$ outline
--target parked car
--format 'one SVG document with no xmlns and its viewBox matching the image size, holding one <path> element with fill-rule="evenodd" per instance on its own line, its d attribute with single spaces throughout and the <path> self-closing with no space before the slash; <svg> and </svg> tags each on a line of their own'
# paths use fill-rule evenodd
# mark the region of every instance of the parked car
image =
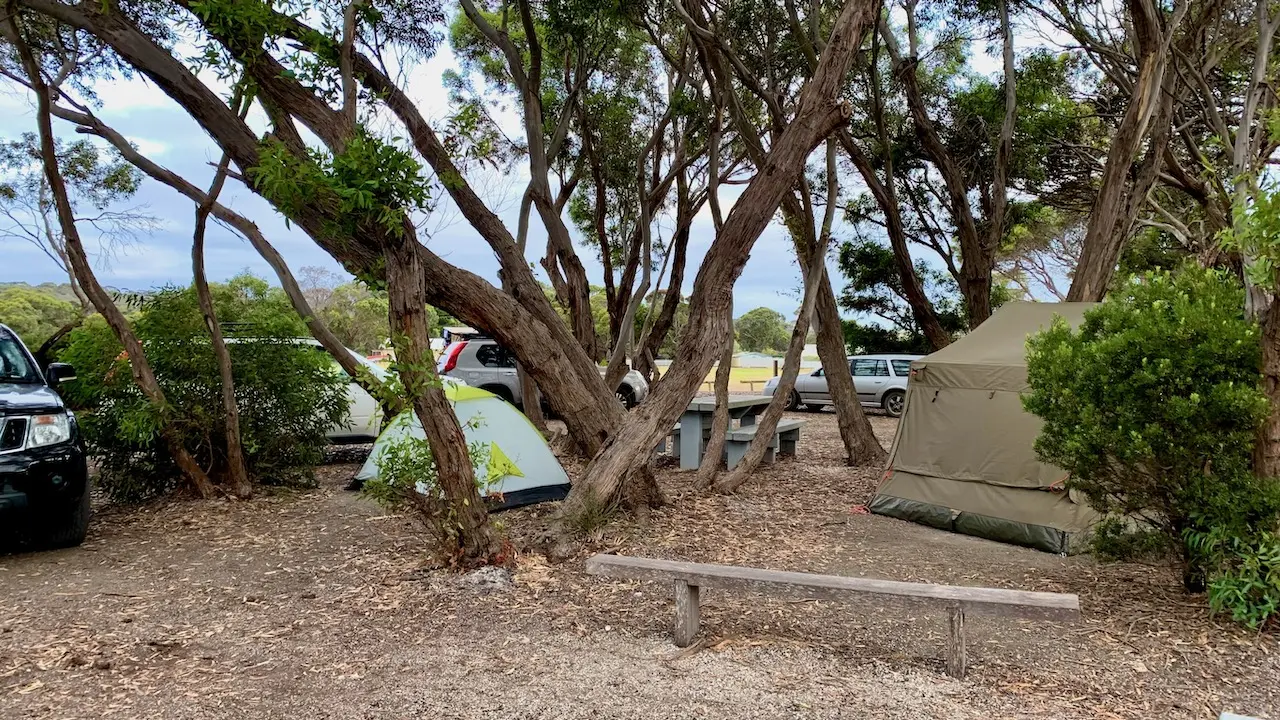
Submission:
<svg viewBox="0 0 1280 720">
<path fill-rule="evenodd" d="M 486 337 L 454 341 L 447 346 L 438 363 L 438 374 L 452 377 L 490 392 L 515 405 L 520 405 L 520 390 L 517 376 L 515 355 L 499 345 L 495 340 Z M 646 399 L 649 389 L 643 376 L 635 370 L 628 370 L 616 391 L 617 398 L 629 409 Z M 602 375 L 607 371 L 601 366 L 600 371 Z"/>
<path fill-rule="evenodd" d="M 903 411 L 911 362 L 924 356 L 922 355 L 888 355 L 851 356 L 849 366 L 861 406 L 882 408 L 892 417 L 900 417 Z M 819 368 L 811 373 L 799 376 L 787 403 L 787 410 L 796 410 L 802 407 L 811 411 L 819 410 L 832 403 L 824 368 Z M 764 387 L 764 394 L 772 396 L 779 382 L 776 377 L 769 380 Z"/>
<path fill-rule="evenodd" d="M 336 426 L 326 433 L 326 437 L 333 443 L 362 443 L 375 441 L 381 431 L 383 420 L 382 406 L 361 386 L 354 379 L 350 379 L 347 392 L 350 412 L 346 422 Z M 346 352 L 379 380 L 385 380 L 388 375 L 386 370 L 359 353 L 348 348 Z M 298 338 L 294 341 L 301 345 L 313 348 L 316 352 L 327 353 L 323 346 L 313 338 Z M 337 361 L 332 360 L 336 372 L 343 372 Z"/>
<path fill-rule="evenodd" d="M 85 448 L 75 416 L 66 407 L 57 391 L 59 384 L 74 379 L 75 373 L 69 365 L 54 362 L 42 371 L 29 351 L 8 327 L 0 324 L 0 528 L 15 527 L 25 536 L 45 547 L 65 547 L 79 545 L 85 537 L 90 517 L 90 499 Z"/>
<path fill-rule="evenodd" d="M 347 420 L 343 423 L 332 428 L 325 434 L 332 443 L 365 443 L 375 441 L 381 430 L 383 415 L 381 405 L 353 379 L 349 379 L 347 393 L 350 410 Z M 385 380 L 388 375 L 386 370 L 359 353 L 347 347 L 346 352 L 379 380 Z M 307 350 L 327 355 L 327 351 L 319 341 L 311 337 L 300 337 L 287 340 Z M 346 374 L 336 360 L 330 359 L 335 372 Z M 226 338 L 228 345 L 242 341 L 237 337 Z"/>
</svg>

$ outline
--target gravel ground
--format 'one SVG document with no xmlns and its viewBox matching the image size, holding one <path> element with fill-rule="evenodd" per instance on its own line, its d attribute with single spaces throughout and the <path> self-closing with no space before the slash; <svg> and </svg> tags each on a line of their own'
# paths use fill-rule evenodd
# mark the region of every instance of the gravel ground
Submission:
<svg viewBox="0 0 1280 720">
<path fill-rule="evenodd" d="M 170 501 L 137 508 L 102 507 L 85 546 L 67 551 L 0 556 L 0 718 L 849 718 L 1209 718 L 1224 710 L 1280 719 L 1280 641 L 1247 633 L 1208 617 L 1201 598 L 1183 595 L 1172 569 L 1059 557 L 964 537 L 861 513 L 880 470 L 843 467 L 833 414 L 810 414 L 798 457 L 767 466 L 736 496 L 694 494 L 689 477 L 664 463 L 660 478 L 672 503 L 642 519 L 616 522 L 576 558 L 549 565 L 534 544 L 553 506 L 505 513 L 501 521 L 522 551 L 516 571 L 457 577 L 425 568 L 422 538 L 410 522 L 340 489 L 356 468 L 349 448 L 320 473 L 320 489 L 304 492 L 279 491 L 247 503 Z M 884 611 L 879 607 L 705 593 L 702 639 L 684 652 L 669 643 L 673 599 L 668 587 L 585 577 L 581 561 L 599 551 L 899 579 L 1079 593 L 1084 621 L 1074 626 L 970 620 L 970 678 L 959 682 L 942 675 L 943 617 Z M 871 418 L 886 447 L 896 425 L 890 418 Z"/>
</svg>

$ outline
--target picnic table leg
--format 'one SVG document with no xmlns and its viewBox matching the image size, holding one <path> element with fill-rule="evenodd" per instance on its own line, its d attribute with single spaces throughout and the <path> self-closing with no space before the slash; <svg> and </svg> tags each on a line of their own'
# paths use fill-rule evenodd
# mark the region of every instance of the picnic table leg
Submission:
<svg viewBox="0 0 1280 720">
<path fill-rule="evenodd" d="M 674 635 L 675 644 L 679 647 L 687 647 L 692 644 L 700 625 L 699 586 L 690 584 L 684 580 L 678 579 L 674 581 L 675 591 L 676 617 Z"/>
<path fill-rule="evenodd" d="M 741 427 L 748 427 L 756 424 L 756 414 L 749 411 L 741 417 L 740 424 Z"/>
<path fill-rule="evenodd" d="M 702 414 L 695 412 L 687 412 L 682 415 L 680 423 L 681 427 L 681 439 L 679 451 L 681 469 L 697 469 L 700 464 L 703 446 Z"/>
<path fill-rule="evenodd" d="M 964 609 L 958 606 L 950 609 L 949 616 L 949 629 L 947 653 L 947 674 L 958 679 L 963 679 L 966 672 L 966 650 L 964 626 Z"/>
</svg>

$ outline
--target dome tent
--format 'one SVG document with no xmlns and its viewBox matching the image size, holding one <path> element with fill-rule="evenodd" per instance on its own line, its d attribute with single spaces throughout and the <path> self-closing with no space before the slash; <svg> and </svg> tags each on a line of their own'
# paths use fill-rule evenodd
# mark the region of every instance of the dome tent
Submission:
<svg viewBox="0 0 1280 720">
<path fill-rule="evenodd" d="M 518 409 L 489 392 L 460 383 L 446 377 L 442 379 L 446 396 L 450 400 L 469 446 L 481 449 L 473 456 L 477 477 L 488 482 L 483 492 L 495 507 L 504 509 L 562 499 L 570 488 L 569 478 L 539 432 Z M 407 435 L 421 439 L 425 438 L 424 430 L 413 411 L 409 410 L 399 415 L 387 425 L 378 438 L 368 458 L 356 476 L 357 481 L 364 482 L 378 477 L 380 458 L 387 447 Z"/>
<path fill-rule="evenodd" d="M 1026 340 L 1061 316 L 1075 328 L 1095 303 L 1047 303 L 1013 302 L 1006 304 L 972 332 L 939 351 L 913 362 L 905 409 L 891 450 L 885 477 L 868 509 L 873 512 L 957 532 L 1059 553 L 1071 552 L 1100 517 L 1078 494 L 1065 489 L 1066 471 L 1039 461 L 1033 447 L 1042 426 L 1041 420 L 1023 409 L 1020 393 L 1027 391 Z"/>
</svg>

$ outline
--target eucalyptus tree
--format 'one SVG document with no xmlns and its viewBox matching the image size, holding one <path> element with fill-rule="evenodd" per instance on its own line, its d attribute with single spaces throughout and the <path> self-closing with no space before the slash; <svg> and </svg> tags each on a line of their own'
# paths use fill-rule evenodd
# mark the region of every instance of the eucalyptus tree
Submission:
<svg viewBox="0 0 1280 720">
<path fill-rule="evenodd" d="M 163 14 L 148 6 L 61 3 L 56 0 L 18 0 L 19 21 L 55 23 L 98 40 L 185 110 L 230 158 L 237 174 L 350 271 L 374 283 L 386 282 L 391 300 L 392 333 L 406 339 L 406 360 L 419 378 L 405 383 L 420 417 L 437 407 L 421 322 L 413 310 L 429 303 L 490 332 L 515 352 L 593 461 L 564 506 L 569 515 L 618 503 L 640 504 L 661 500 L 647 467 L 654 446 L 675 420 L 701 382 L 729 332 L 726 316 L 733 285 L 752 247 L 813 150 L 850 112 L 837 95 L 874 13 L 874 3 L 850 0 L 833 23 L 819 62 L 790 113 L 791 118 L 728 216 L 698 270 L 689 320 L 673 366 L 652 396 L 627 418 L 576 337 L 547 300 L 512 233 L 475 192 L 451 151 L 397 78 L 434 49 L 432 34 L 422 28 L 442 21 L 440 9 L 428 2 L 365 2 L 347 8 L 311 7 L 305 12 L 261 0 L 179 0 Z M 433 203 L 419 158 L 431 169 L 437 183 L 499 259 L 504 289 L 453 265 L 417 239 L 411 216 Z M 270 127 L 265 137 L 232 109 L 207 73 L 199 76 L 187 63 L 188 51 L 175 47 L 171 23 L 178 23 L 203 58 L 246 76 L 254 84 L 256 104 Z M 495 549 L 460 463 L 442 460 L 466 451 L 460 435 L 447 428 L 436 434 L 424 418 L 436 457 L 459 480 L 448 497 L 457 509 L 466 508 L 467 551 L 478 557 Z M 394 121 L 403 143 L 372 133 L 368 120 L 374 114 Z M 542 135 L 539 123 L 525 140 Z"/>
</svg>

